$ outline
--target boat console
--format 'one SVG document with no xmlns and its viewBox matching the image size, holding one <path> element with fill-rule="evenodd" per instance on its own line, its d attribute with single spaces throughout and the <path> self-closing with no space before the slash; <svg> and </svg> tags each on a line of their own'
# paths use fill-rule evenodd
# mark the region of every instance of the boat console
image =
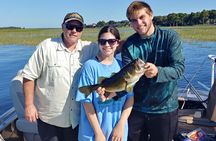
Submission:
<svg viewBox="0 0 216 141">
<path fill-rule="evenodd" d="M 16 122 L 16 126 L 19 131 L 23 132 L 23 137 L 25 141 L 39 141 L 41 140 L 39 136 L 37 126 L 37 122 L 30 122 L 25 119 L 24 114 L 24 101 L 23 86 L 22 88 L 23 82 L 23 78 L 21 74 L 21 71 L 19 71 L 16 76 L 12 79 L 10 88 L 10 92 L 12 99 L 13 104 L 18 118 Z"/>
</svg>

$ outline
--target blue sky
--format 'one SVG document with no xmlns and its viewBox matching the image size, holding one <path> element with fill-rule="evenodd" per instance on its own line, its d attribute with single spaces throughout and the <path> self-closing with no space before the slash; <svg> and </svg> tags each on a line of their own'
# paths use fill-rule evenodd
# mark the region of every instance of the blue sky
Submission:
<svg viewBox="0 0 216 141">
<path fill-rule="evenodd" d="M 0 5 L 0 27 L 11 26 L 16 26 L 20 27 L 33 28 L 60 27 L 60 26 L 65 15 L 69 12 L 79 12 L 84 18 L 86 24 L 96 23 L 99 21 L 106 21 L 112 20 L 116 21 L 127 20 L 125 15 L 127 7 L 133 0 L 1 0 Z M 196 12 L 204 10 L 209 10 L 216 9 L 216 0 L 146 0 L 147 3 L 149 3 L 153 10 L 155 16 L 164 15 L 171 13 L 187 13 Z"/>
</svg>

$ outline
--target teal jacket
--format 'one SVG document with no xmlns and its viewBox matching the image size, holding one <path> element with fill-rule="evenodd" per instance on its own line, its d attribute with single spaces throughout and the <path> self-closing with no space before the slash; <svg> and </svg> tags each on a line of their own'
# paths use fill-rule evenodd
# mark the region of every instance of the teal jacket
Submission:
<svg viewBox="0 0 216 141">
<path fill-rule="evenodd" d="M 151 79 L 145 77 L 145 76 L 141 77 L 139 81 L 135 85 L 133 90 L 134 92 L 135 103 L 134 104 L 134 110 L 140 111 L 146 113 L 166 113 L 174 111 L 178 108 L 177 87 L 177 81 L 183 74 L 185 68 L 184 63 L 184 58 L 183 53 L 182 42 L 176 32 L 170 29 L 162 29 L 158 27 L 155 27 L 155 31 L 153 35 L 150 36 L 143 39 L 136 33 L 129 37 L 126 41 L 122 48 L 122 57 L 123 65 L 125 65 L 138 57 L 146 62 L 150 62 L 156 65 L 158 69 L 158 75 Z"/>
</svg>

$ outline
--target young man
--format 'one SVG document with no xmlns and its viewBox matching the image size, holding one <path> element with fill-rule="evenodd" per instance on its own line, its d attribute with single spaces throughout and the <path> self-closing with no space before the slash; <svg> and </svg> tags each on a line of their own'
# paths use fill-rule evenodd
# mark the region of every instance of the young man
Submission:
<svg viewBox="0 0 216 141">
<path fill-rule="evenodd" d="M 177 33 L 172 30 L 168 29 L 161 29 L 160 27 L 154 26 L 153 21 L 153 12 L 151 8 L 147 3 L 140 1 L 133 1 L 129 6 L 127 10 L 127 17 L 132 27 L 136 32 L 127 39 L 122 48 L 122 54 L 123 66 L 135 59 L 140 58 L 146 62 L 146 66 L 147 70 L 143 76 L 136 84 L 134 87 L 134 106 L 131 114 L 129 118 L 129 141 L 148 141 L 150 137 L 150 141 L 170 141 L 172 140 L 177 128 L 177 111 L 178 107 L 177 90 L 177 81 L 182 75 L 184 71 L 184 59 L 182 49 L 182 43 Z"/>
<path fill-rule="evenodd" d="M 38 45 L 37 50 L 33 54 L 24 68 L 23 73 L 24 81 L 25 107 L 25 116 L 28 121 L 33 122 L 38 122 L 38 129 L 40 137 L 44 141 L 66 141 L 77 140 L 80 107 L 79 103 L 75 101 L 75 93 L 77 90 L 77 85 L 79 73 L 80 68 L 83 63 L 97 54 L 98 49 L 97 45 L 87 41 L 82 41 L 80 40 L 82 33 L 84 22 L 83 18 L 80 14 L 76 13 L 68 13 L 65 17 L 62 24 L 62 30 L 63 32 L 59 38 L 50 38 L 43 41 Z M 34 100 L 34 93 L 36 98 Z"/>
</svg>

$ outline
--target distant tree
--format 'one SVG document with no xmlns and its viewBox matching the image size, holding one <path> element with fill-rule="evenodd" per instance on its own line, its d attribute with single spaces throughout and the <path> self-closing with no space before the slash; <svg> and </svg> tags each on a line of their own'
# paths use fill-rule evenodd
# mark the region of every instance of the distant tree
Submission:
<svg viewBox="0 0 216 141">
<path fill-rule="evenodd" d="M 96 27 L 102 27 L 106 25 L 106 22 L 104 21 L 99 21 L 96 25 Z"/>
<path fill-rule="evenodd" d="M 154 24 L 161 26 L 184 26 L 189 25 L 206 24 L 216 24 L 216 10 L 202 10 L 204 11 L 193 13 L 195 12 L 189 13 L 191 14 L 181 13 L 171 13 L 166 16 L 155 16 L 153 20 Z M 111 25 L 119 27 L 127 26 L 131 25 L 130 24 L 128 20 L 119 21 L 115 21 L 111 20 L 107 22 L 103 21 L 100 21 L 96 24 L 87 25 L 86 27 L 101 27 L 107 25 Z"/>
<path fill-rule="evenodd" d="M 168 24 L 171 26 L 177 26 L 178 24 L 179 18 L 177 14 L 173 13 L 169 14 L 168 13 L 167 20 Z"/>
<path fill-rule="evenodd" d="M 10 27 L 0 27 L 0 29 L 24 29 L 26 28 L 12 26 L 8 26 Z"/>
<path fill-rule="evenodd" d="M 153 20 L 154 22 L 154 24 L 159 25 L 165 26 L 168 25 L 167 22 L 167 16 L 155 16 Z"/>
<path fill-rule="evenodd" d="M 209 11 L 209 14 L 210 24 L 216 24 L 216 10 L 213 10 Z"/>
<path fill-rule="evenodd" d="M 200 14 L 200 19 L 202 23 L 202 24 L 206 24 L 209 19 L 209 12 L 205 10 L 203 10 Z"/>
<path fill-rule="evenodd" d="M 121 20 L 119 26 L 129 26 L 130 24 L 128 20 L 123 20 L 122 22 Z"/>
<path fill-rule="evenodd" d="M 180 26 L 186 25 L 186 20 L 187 14 L 185 13 L 180 13 L 178 14 L 179 20 L 178 21 L 178 25 L 182 25 Z"/>
<path fill-rule="evenodd" d="M 112 20 L 110 20 L 109 22 L 108 20 L 108 25 L 111 25 L 116 26 L 116 22 Z"/>
<path fill-rule="evenodd" d="M 195 13 L 192 12 L 187 18 L 187 21 L 188 25 L 193 25 L 200 24 L 199 16 L 200 17 L 199 15 L 201 14 L 199 12 Z"/>
</svg>

